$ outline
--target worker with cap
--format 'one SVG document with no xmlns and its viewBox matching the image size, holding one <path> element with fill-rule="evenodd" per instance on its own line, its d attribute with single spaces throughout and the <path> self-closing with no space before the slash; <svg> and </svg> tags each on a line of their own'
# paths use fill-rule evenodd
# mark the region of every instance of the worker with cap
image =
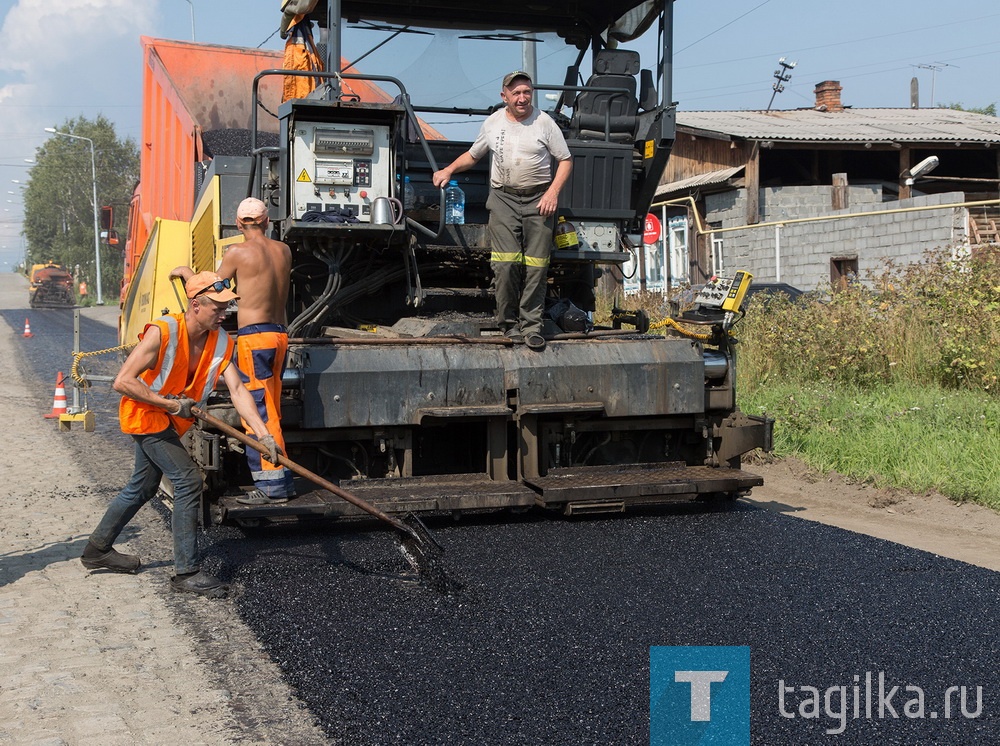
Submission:
<svg viewBox="0 0 1000 746">
<path fill-rule="evenodd" d="M 114 380 L 113 389 L 122 395 L 119 411 L 120 428 L 135 441 L 135 467 L 131 478 L 109 507 L 91 536 L 80 560 L 87 569 L 134 573 L 140 568 L 140 557 L 117 552 L 112 545 L 139 509 L 156 495 L 162 476 L 170 481 L 173 494 L 172 526 L 175 574 L 170 582 L 175 590 L 213 597 L 223 597 L 228 589 L 223 582 L 202 570 L 197 537 L 203 477 L 179 438 L 193 425 L 193 406 L 203 407 L 220 377 L 225 381 L 237 411 L 251 426 L 272 462 L 277 460 L 280 449 L 267 430 L 232 360 L 235 343 L 220 327 L 231 302 L 239 297 L 230 289 L 231 282 L 210 271 L 191 275 L 186 284 L 188 307 L 184 313 L 163 316 L 148 324 Z"/>
<path fill-rule="evenodd" d="M 260 416 L 280 449 L 286 450 L 280 422 L 282 381 L 288 345 L 286 314 L 291 268 L 291 253 L 288 245 L 265 236 L 269 223 L 267 207 L 263 201 L 250 197 L 238 204 L 236 216 L 237 226 L 246 240 L 229 246 L 217 271 L 221 278 L 235 280 L 240 296 L 237 313 L 237 364 L 244 384 L 253 397 Z M 263 505 L 282 503 L 296 495 L 291 472 L 285 467 L 264 461 L 255 449 L 247 449 L 246 456 L 254 487 L 249 493 L 236 499 L 242 504 Z M 186 280 L 193 273 L 188 267 L 179 267 L 171 272 L 171 277 L 179 276 Z M 244 421 L 248 435 L 254 436 L 252 428 Z"/>
<path fill-rule="evenodd" d="M 498 326 L 505 335 L 525 342 L 531 349 L 544 349 L 545 341 L 541 334 L 547 272 L 553 239 L 553 221 L 560 193 L 572 171 L 571 155 L 561 131 L 552 118 L 532 105 L 533 84 L 529 75 L 521 70 L 504 75 L 500 95 L 505 107 L 495 112 L 485 120 L 473 145 L 448 166 L 434 173 L 433 182 L 438 188 L 446 186 L 455 174 L 469 169 L 488 153 L 492 153 L 490 176 L 491 189 L 487 204 L 489 215 L 488 231 L 492 248 L 491 263 L 494 274 Z"/>
</svg>

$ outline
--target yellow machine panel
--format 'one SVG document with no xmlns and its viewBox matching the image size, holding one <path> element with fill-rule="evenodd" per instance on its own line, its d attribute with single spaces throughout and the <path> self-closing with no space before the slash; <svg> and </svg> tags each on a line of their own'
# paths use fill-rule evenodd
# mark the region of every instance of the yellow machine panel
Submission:
<svg viewBox="0 0 1000 746">
<path fill-rule="evenodd" d="M 738 312 L 740 308 L 746 293 L 752 282 L 753 275 L 748 272 L 742 271 L 738 271 L 733 278 L 732 283 L 721 306 L 724 311 Z"/>
<path fill-rule="evenodd" d="M 165 313 L 177 313 L 186 310 L 186 300 L 178 288 L 169 278 L 170 271 L 181 264 L 189 266 L 192 262 L 190 224 L 183 221 L 174 221 L 158 219 L 155 223 L 146 247 L 122 307 L 120 342 L 124 344 L 134 343 L 147 324 Z"/>
</svg>

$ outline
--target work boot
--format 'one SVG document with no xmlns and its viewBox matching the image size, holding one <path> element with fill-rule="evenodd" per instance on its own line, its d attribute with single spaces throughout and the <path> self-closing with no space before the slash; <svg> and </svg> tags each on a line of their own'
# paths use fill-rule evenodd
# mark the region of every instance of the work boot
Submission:
<svg viewBox="0 0 1000 746">
<path fill-rule="evenodd" d="M 104 552 L 89 541 L 81 557 L 81 561 L 84 567 L 90 570 L 102 569 L 120 573 L 136 573 L 141 565 L 139 556 L 119 553 L 113 547 Z"/>
<path fill-rule="evenodd" d="M 192 593 L 210 598 L 223 598 L 228 594 L 229 586 L 213 576 L 203 571 L 172 576 L 171 585 L 174 591 Z"/>
<path fill-rule="evenodd" d="M 544 349 L 546 344 L 545 340 L 542 335 L 536 332 L 532 332 L 525 336 L 525 343 L 528 348 L 534 350 L 539 351 Z"/>
<path fill-rule="evenodd" d="M 286 503 L 290 499 L 287 497 L 271 497 L 267 495 L 259 489 L 253 489 L 244 496 L 240 497 L 236 500 L 239 504 L 255 506 L 278 504 Z"/>
</svg>

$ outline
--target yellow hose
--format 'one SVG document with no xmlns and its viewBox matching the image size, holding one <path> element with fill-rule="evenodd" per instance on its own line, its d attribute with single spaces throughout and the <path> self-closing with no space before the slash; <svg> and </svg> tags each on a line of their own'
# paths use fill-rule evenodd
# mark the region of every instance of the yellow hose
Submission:
<svg viewBox="0 0 1000 746">
<path fill-rule="evenodd" d="M 693 339 L 704 341 L 710 340 L 714 335 L 711 333 L 701 333 L 692 331 L 684 327 L 669 316 L 660 321 L 651 323 L 650 330 L 657 330 L 669 327 L 674 329 L 684 336 Z"/>
</svg>

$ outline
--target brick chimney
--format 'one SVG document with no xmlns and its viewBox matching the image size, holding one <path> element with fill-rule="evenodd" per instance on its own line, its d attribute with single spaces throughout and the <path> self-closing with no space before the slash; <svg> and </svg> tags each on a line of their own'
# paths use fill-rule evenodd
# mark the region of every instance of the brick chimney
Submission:
<svg viewBox="0 0 1000 746">
<path fill-rule="evenodd" d="M 816 102 L 816 108 L 821 111 L 834 112 L 844 110 L 840 96 L 842 87 L 838 81 L 825 81 L 816 85 L 814 91 Z"/>
</svg>

